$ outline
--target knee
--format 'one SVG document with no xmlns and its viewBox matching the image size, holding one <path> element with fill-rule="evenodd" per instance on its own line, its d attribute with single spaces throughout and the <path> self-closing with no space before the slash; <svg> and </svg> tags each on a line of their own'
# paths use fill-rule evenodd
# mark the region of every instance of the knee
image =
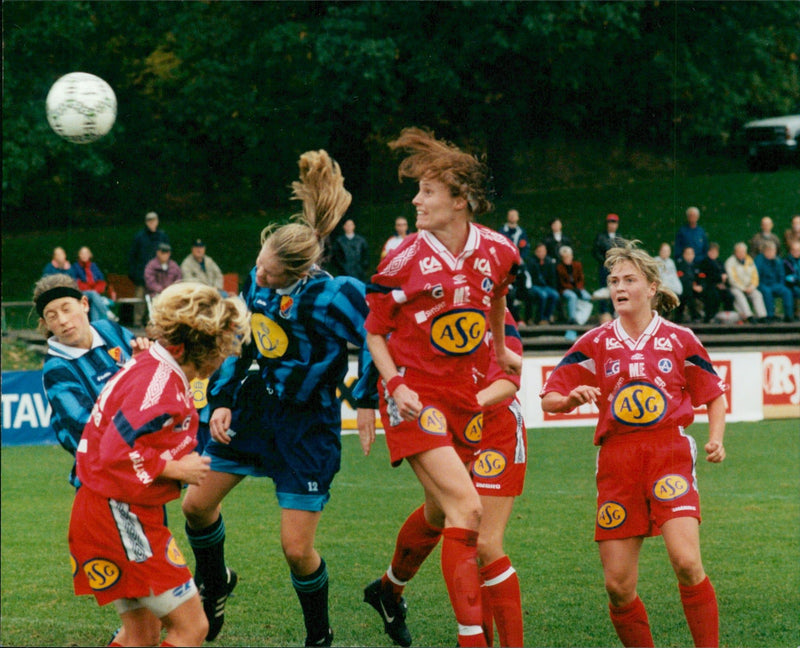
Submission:
<svg viewBox="0 0 800 648">
<path fill-rule="evenodd" d="M 201 505 L 189 498 L 184 498 L 181 506 L 183 514 L 188 522 L 189 527 L 196 529 L 202 529 L 212 524 L 216 518 L 216 506 L 210 508 Z"/>
<path fill-rule="evenodd" d="M 692 586 L 702 581 L 705 577 L 704 570 L 701 561 L 697 558 L 686 555 L 671 557 L 672 566 L 678 581 L 683 585 Z"/>
<path fill-rule="evenodd" d="M 285 559 L 292 572 L 296 574 L 307 574 L 314 571 L 313 564 L 317 561 L 316 554 L 312 546 L 299 542 L 283 542 L 282 548 Z"/>
</svg>

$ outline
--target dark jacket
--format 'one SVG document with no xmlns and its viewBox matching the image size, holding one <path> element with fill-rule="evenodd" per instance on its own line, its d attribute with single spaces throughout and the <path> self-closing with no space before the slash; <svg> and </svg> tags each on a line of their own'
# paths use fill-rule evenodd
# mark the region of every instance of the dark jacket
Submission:
<svg viewBox="0 0 800 648">
<path fill-rule="evenodd" d="M 330 254 L 330 266 L 333 274 L 337 276 L 344 275 L 354 277 L 362 281 L 366 281 L 369 261 L 369 252 L 367 243 L 365 238 L 357 234 L 350 238 L 342 234 L 332 243 Z"/>
<path fill-rule="evenodd" d="M 148 262 L 155 257 L 156 249 L 160 243 L 165 243 L 169 244 L 169 237 L 163 230 L 159 229 L 152 233 L 147 227 L 145 227 L 137 233 L 132 244 L 129 255 L 129 276 L 136 286 L 145 286 L 144 275 L 144 269 Z"/>
</svg>

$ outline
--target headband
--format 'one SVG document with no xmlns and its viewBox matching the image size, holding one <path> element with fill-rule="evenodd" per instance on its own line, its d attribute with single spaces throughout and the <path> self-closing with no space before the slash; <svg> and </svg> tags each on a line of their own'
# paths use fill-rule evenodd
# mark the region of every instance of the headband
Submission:
<svg viewBox="0 0 800 648">
<path fill-rule="evenodd" d="M 84 294 L 75 288 L 67 286 L 58 286 L 41 293 L 35 300 L 35 307 L 40 317 L 44 317 L 44 309 L 49 303 L 57 299 L 65 297 L 72 297 L 81 301 Z"/>
</svg>

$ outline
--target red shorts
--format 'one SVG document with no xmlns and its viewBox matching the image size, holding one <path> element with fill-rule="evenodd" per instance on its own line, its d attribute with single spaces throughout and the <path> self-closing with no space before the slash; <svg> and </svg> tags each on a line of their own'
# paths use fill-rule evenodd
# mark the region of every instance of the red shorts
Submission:
<svg viewBox="0 0 800 648">
<path fill-rule="evenodd" d="M 382 379 L 379 383 L 380 412 L 392 464 L 397 465 L 406 457 L 439 447 L 453 446 L 464 463 L 471 461 L 480 447 L 481 433 L 481 412 L 475 397 L 476 390 L 470 375 L 456 384 L 445 385 L 432 383 L 420 374 L 407 371 L 405 375 L 405 384 L 417 393 L 424 408 L 416 421 L 406 421 L 400 417 L 393 399 L 387 394 Z"/>
<path fill-rule="evenodd" d="M 481 496 L 518 496 L 523 492 L 527 463 L 527 437 L 520 403 L 515 399 L 508 406 L 494 407 L 484 412 L 480 450 L 471 467 L 473 483 Z"/>
<path fill-rule="evenodd" d="M 695 517 L 700 521 L 700 503 L 695 472 L 696 446 L 694 439 L 677 428 L 623 434 L 606 439 L 598 452 L 596 477 L 598 490 L 595 541 L 643 536 L 655 536 L 660 534 L 660 527 L 668 520 L 681 517 Z"/>
<path fill-rule="evenodd" d="M 78 489 L 73 505 L 69 529 L 69 546 L 75 593 L 79 595 L 94 594 L 99 604 L 104 605 L 120 598 L 137 598 L 161 593 L 183 585 L 192 578 L 185 560 L 165 522 L 164 506 L 147 506 L 123 503 L 97 495 L 84 486 Z"/>
</svg>

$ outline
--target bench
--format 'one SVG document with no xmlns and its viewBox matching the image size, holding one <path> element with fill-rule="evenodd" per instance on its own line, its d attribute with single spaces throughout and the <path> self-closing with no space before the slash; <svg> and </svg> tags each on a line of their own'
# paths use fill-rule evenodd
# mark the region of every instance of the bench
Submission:
<svg viewBox="0 0 800 648">
<path fill-rule="evenodd" d="M 126 275 L 110 273 L 105 276 L 108 284 L 108 293 L 111 297 L 118 307 L 117 314 L 122 324 L 127 325 L 136 324 L 133 322 L 134 316 L 134 307 L 139 304 L 145 304 L 145 299 L 140 297 L 136 297 L 136 287 L 132 280 Z"/>
</svg>

